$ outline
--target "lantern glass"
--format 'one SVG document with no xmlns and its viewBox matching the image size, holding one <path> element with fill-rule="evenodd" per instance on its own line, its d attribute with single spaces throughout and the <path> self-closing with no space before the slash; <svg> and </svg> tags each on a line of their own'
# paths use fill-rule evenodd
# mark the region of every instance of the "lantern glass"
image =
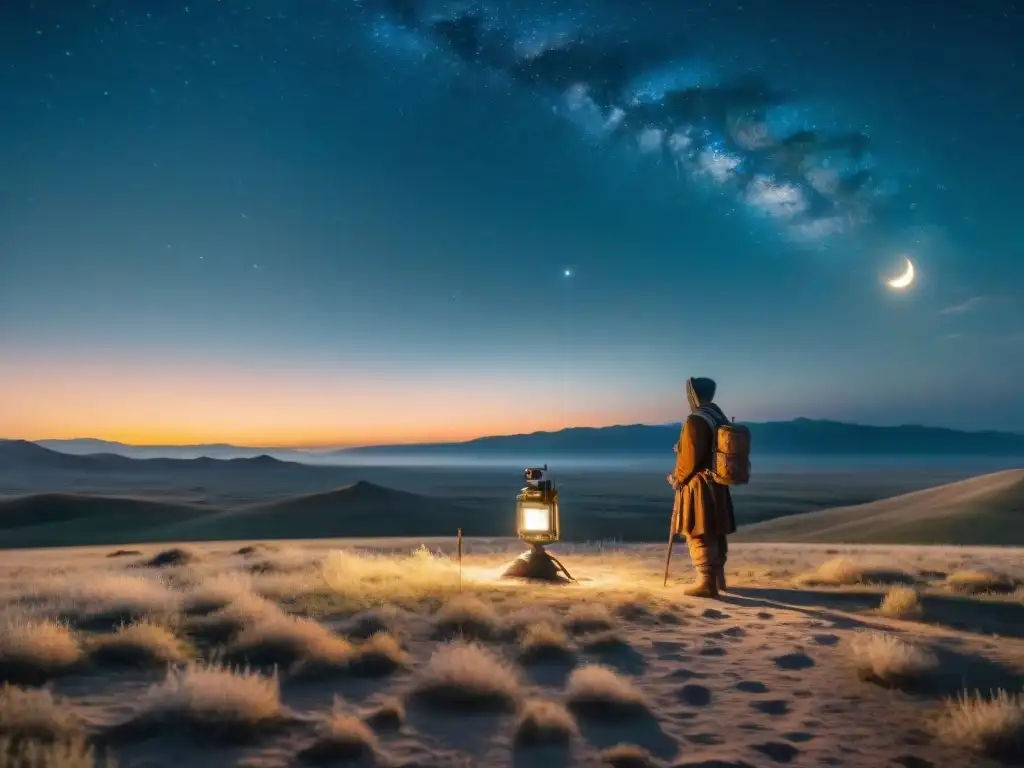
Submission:
<svg viewBox="0 0 1024 768">
<path fill-rule="evenodd" d="M 521 507 L 521 529 L 526 533 L 548 533 L 551 528 L 551 511 L 548 506 L 532 505 L 525 505 Z"/>
</svg>

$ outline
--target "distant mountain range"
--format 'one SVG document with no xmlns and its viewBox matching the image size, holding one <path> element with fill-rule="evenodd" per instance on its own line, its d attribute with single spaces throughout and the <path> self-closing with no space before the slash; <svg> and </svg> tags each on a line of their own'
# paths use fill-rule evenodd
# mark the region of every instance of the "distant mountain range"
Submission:
<svg viewBox="0 0 1024 768">
<path fill-rule="evenodd" d="M 591 428 L 578 427 L 549 432 L 484 437 L 461 442 L 380 445 L 325 451 L 311 451 L 283 448 L 250 448 L 221 444 L 186 446 L 135 446 L 93 439 L 43 440 L 36 445 L 66 454 L 83 455 L 101 454 L 141 459 L 240 459 L 310 463 L 393 457 L 406 460 L 420 456 L 429 458 L 522 457 L 538 461 L 561 456 L 595 457 L 662 456 L 670 452 L 679 435 L 680 424 L 660 425 L 627 425 Z M 801 418 L 790 421 L 750 423 L 755 454 L 848 455 L 917 455 L 1024 456 L 1024 435 L 997 431 L 972 432 L 914 425 L 883 427 Z"/>
<path fill-rule="evenodd" d="M 913 425 L 882 427 L 801 418 L 792 421 L 747 423 L 752 433 L 753 452 L 763 454 L 958 455 L 1024 456 L 1024 435 L 1005 432 L 970 432 Z M 595 428 L 570 428 L 552 432 L 537 432 L 529 434 L 487 437 L 456 443 L 380 446 L 346 449 L 333 452 L 337 457 L 380 454 L 403 455 L 449 455 L 453 457 L 477 455 L 531 455 L 540 458 L 563 455 L 597 456 L 664 455 L 671 451 L 679 436 L 680 424 L 664 425 L 632 425 Z"/>
<path fill-rule="evenodd" d="M 263 454 L 245 458 L 212 458 L 204 456 L 196 458 L 142 458 L 112 452 L 79 454 L 67 453 L 25 440 L 0 440 L 0 469 L 86 471 L 132 471 L 141 469 L 162 471 L 191 470 L 203 468 L 226 472 L 235 470 L 246 471 L 254 469 L 271 470 L 282 468 L 307 469 L 307 465 L 282 460 Z"/>
</svg>

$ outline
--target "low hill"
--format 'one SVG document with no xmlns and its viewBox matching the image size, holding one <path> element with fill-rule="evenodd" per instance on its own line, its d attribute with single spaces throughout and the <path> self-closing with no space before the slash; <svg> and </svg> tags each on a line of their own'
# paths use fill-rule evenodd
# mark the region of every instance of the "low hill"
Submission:
<svg viewBox="0 0 1024 768">
<path fill-rule="evenodd" d="M 1024 546 L 1024 468 L 988 474 L 928 489 L 865 504 L 792 515 L 742 527 L 734 537 L 738 541 L 806 542 L 837 543 L 1002 545 Z"/>
<path fill-rule="evenodd" d="M 210 510 L 199 507 L 133 498 L 67 494 L 39 494 L 0 500 L 0 548 L 122 543 L 144 540 L 152 529 L 208 515 Z"/>
<path fill-rule="evenodd" d="M 1024 435 L 1004 432 L 971 432 L 913 425 L 882 427 L 802 418 L 790 421 L 745 424 L 752 431 L 753 451 L 762 454 L 1024 456 Z M 606 456 L 665 455 L 670 453 L 679 436 L 680 424 L 663 425 L 627 425 L 596 428 L 582 427 L 549 432 L 487 437 L 461 442 L 371 446 L 339 450 L 331 454 L 337 457 L 418 456 L 453 458 L 475 456 L 533 456 L 542 459 L 555 456 Z"/>
<path fill-rule="evenodd" d="M 214 458 L 205 456 L 194 458 L 132 458 L 113 453 L 68 454 L 25 440 L 0 440 L 0 471 L 87 471 L 91 473 L 105 472 L 160 471 L 179 471 L 186 472 L 198 469 L 214 469 L 218 471 L 271 470 L 282 468 L 309 469 L 307 465 L 278 459 L 265 454 L 241 458 Z"/>
<path fill-rule="evenodd" d="M 512 521 L 482 514 L 478 510 L 442 499 L 388 488 L 362 481 L 330 491 L 304 495 L 278 501 L 225 511 L 187 521 L 161 534 L 176 539 L 310 538 L 401 536 L 429 536 L 453 534 L 461 527 L 467 535 L 511 535 Z"/>
</svg>

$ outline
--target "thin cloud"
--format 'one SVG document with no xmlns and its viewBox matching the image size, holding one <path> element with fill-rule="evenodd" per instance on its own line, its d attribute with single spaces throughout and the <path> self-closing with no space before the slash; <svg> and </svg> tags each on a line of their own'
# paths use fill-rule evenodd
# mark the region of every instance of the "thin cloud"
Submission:
<svg viewBox="0 0 1024 768">
<path fill-rule="evenodd" d="M 953 315 L 962 314 L 974 311 L 986 305 L 991 301 L 991 297 L 983 295 L 977 295 L 969 298 L 957 304 L 946 307 L 940 311 L 940 315 Z"/>
</svg>

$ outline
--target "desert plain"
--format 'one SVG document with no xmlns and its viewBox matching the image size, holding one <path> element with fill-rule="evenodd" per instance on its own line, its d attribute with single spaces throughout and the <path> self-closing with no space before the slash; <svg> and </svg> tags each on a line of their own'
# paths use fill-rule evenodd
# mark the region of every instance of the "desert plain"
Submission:
<svg viewBox="0 0 1024 768">
<path fill-rule="evenodd" d="M 1020 765 L 1024 757 L 1024 592 L 1024 558 L 1018 548 L 737 542 L 730 551 L 728 591 L 718 600 L 689 599 L 681 592 L 690 577 L 685 547 L 677 546 L 667 587 L 662 584 L 665 545 L 601 542 L 553 547 L 577 582 L 539 585 L 497 578 L 523 545 L 514 539 L 466 539 L 461 565 L 453 538 L 253 541 L 9 550 L 0 559 L 0 765 L 11 766 L 360 766 L 668 766 L 714 768 L 757 766 L 901 766 L 908 768 Z"/>
</svg>

